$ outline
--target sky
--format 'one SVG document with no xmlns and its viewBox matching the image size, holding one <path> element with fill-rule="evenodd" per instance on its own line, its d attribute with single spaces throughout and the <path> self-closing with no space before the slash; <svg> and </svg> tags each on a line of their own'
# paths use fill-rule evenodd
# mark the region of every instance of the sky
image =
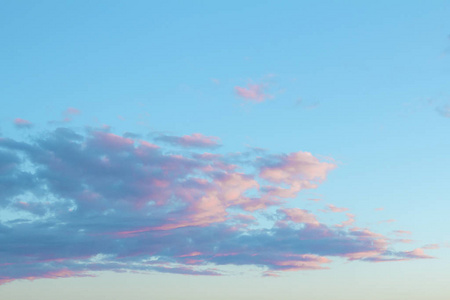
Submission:
<svg viewBox="0 0 450 300">
<path fill-rule="evenodd" d="M 450 265 L 449 219 L 450 139 L 450 5 L 449 1 L 216 1 L 5 1 L 0 2 L 0 297 L 4 299 L 99 299 L 280 299 L 345 300 L 449 299 L 448 277 Z"/>
</svg>

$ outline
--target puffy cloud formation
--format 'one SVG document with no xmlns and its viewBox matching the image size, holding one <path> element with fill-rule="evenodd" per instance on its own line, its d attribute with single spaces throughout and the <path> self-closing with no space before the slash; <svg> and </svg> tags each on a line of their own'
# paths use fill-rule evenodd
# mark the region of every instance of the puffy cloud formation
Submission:
<svg viewBox="0 0 450 300">
<path fill-rule="evenodd" d="M 235 92 L 238 96 L 247 100 L 259 103 L 264 101 L 268 98 L 270 98 L 270 95 L 266 94 L 264 91 L 264 87 L 263 85 L 253 84 L 248 84 L 247 88 L 236 86 L 235 88 Z"/>
<path fill-rule="evenodd" d="M 32 140 L 20 141 L 9 138 L 0 138 L 0 212 L 3 217 L 0 222 L 0 284 L 19 279 L 56 278 L 78 276 L 94 276 L 97 271 L 118 271 L 161 272 L 200 275 L 226 275 L 221 265 L 258 266 L 266 276 L 275 276 L 284 271 L 323 269 L 329 267 L 334 256 L 351 260 L 382 261 L 429 258 L 421 249 L 398 253 L 391 249 L 392 241 L 365 228 L 350 227 L 354 220 L 352 215 L 339 227 L 326 225 L 311 212 L 303 209 L 289 206 L 289 201 L 302 190 L 315 188 L 326 179 L 328 172 L 336 167 L 333 163 L 320 160 L 306 151 L 280 155 L 260 154 L 217 154 L 187 150 L 181 139 L 192 142 L 198 147 L 205 137 L 199 134 L 183 137 L 172 144 L 182 147 L 174 153 L 153 143 L 100 130 L 88 130 L 84 134 L 67 128 L 59 128 L 53 131 L 36 135 Z M 330 205 L 331 210 L 344 210 Z"/>
</svg>

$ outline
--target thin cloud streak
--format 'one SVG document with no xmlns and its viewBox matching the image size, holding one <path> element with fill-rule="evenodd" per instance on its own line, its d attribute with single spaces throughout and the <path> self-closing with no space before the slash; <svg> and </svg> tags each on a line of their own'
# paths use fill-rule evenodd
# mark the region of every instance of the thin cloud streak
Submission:
<svg viewBox="0 0 450 300">
<path fill-rule="evenodd" d="M 156 140 L 170 144 L 176 146 L 180 146 L 186 148 L 216 148 L 221 147 L 219 143 L 220 139 L 217 137 L 209 136 L 205 136 L 200 133 L 193 133 L 195 134 L 181 136 L 181 137 L 177 136 L 163 135 L 157 137 Z"/>
</svg>

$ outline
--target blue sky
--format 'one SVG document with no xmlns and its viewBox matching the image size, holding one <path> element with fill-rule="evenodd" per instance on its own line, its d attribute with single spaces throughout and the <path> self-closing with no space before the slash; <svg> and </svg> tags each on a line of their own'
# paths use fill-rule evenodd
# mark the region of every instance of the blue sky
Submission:
<svg viewBox="0 0 450 300">
<path fill-rule="evenodd" d="M 0 183 L 4 191 L 0 199 L 1 251 L 6 254 L 0 265 L 0 296 L 10 299 L 28 299 L 27 292 L 59 300 L 70 287 L 96 290 L 85 299 L 95 299 L 95 293 L 109 293 L 111 298 L 134 293 L 170 299 L 221 299 L 253 297 L 327 299 L 371 299 L 383 292 L 383 299 L 421 299 L 435 292 L 433 299 L 444 299 L 450 292 L 443 279 L 449 266 L 448 241 L 450 118 L 450 19 L 450 4 L 445 1 L 378 1 L 374 3 L 355 1 L 281 1 L 210 2 L 196 1 L 95 1 L 4 1 L 0 6 L 0 139 Z M 334 251 L 298 246 L 287 249 L 273 246 L 278 238 L 290 245 L 289 234 L 318 235 L 328 232 L 334 238 L 321 241 Z M 216 233 L 217 237 L 188 253 L 168 251 L 184 245 L 174 242 L 176 237 L 191 235 L 193 239 Z M 19 263 L 27 254 L 16 254 L 18 247 L 28 247 L 34 257 L 30 268 Z M 240 241 L 249 235 L 247 250 L 224 243 L 223 238 Z M 89 245 L 91 235 L 101 235 L 109 249 Z M 70 230 L 86 233 L 70 242 L 62 238 Z M 165 287 L 181 282 L 187 292 L 181 294 Z M 102 220 L 98 225 L 85 225 L 93 215 Z M 113 265 L 125 256 L 131 267 Z M 266 250 L 284 259 L 268 260 Z M 142 253 L 138 261 L 131 258 L 139 248 Z M 58 157 L 60 168 L 51 163 L 50 157 Z M 157 251 L 148 245 L 163 240 Z M 145 269 L 142 262 L 151 258 L 151 268 Z M 128 282 L 115 290 L 109 287 L 123 281 Z M 42 245 L 29 238 L 34 235 L 42 238 Z M 163 230 L 172 238 L 165 240 L 159 236 Z M 341 222 L 352 218 L 356 221 L 340 227 Z M 102 163 L 114 165 L 116 169 L 103 169 Z M 174 274 L 204 272 L 202 276 Z M 329 293 L 320 289 L 324 286 L 334 286 Z M 256 246 L 259 242 L 267 246 L 264 251 Z M 93 260 L 102 262 L 102 267 L 93 266 Z M 342 209 L 333 213 L 328 205 Z M 305 289 L 295 288 L 301 280 Z M 114 186 L 114 194 L 104 186 Z M 298 261 L 287 260 L 296 254 Z"/>
</svg>

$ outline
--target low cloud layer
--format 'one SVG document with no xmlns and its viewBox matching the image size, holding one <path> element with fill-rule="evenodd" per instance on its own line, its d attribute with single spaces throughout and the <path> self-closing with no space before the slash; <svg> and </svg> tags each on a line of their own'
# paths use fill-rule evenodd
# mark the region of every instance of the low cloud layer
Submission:
<svg viewBox="0 0 450 300">
<path fill-rule="evenodd" d="M 334 258 L 375 262 L 430 258 L 421 248 L 403 252 L 393 250 L 391 240 L 366 228 L 353 227 L 354 215 L 347 213 L 348 220 L 335 226 L 327 225 L 309 210 L 290 206 L 290 201 L 305 189 L 313 189 L 325 181 L 328 175 L 336 166 L 333 162 L 320 160 L 309 152 L 296 152 L 284 154 L 221 154 L 199 151 L 203 148 L 217 148 L 218 139 L 196 134 L 182 137 L 166 136 L 150 141 L 120 136 L 107 131 L 90 129 L 85 132 L 77 132 L 67 128 L 59 128 L 53 131 L 35 135 L 31 140 L 21 141 L 6 137 L 0 137 L 0 212 L 3 217 L 0 223 L 0 284 L 19 279 L 55 278 L 81 276 L 94 276 L 97 271 L 135 271 L 217 276 L 227 274 L 220 266 L 258 266 L 265 275 L 274 276 L 282 272 L 331 268 Z M 180 147 L 176 153 L 166 149 L 158 141 Z M 328 211 L 343 212 L 347 209 L 328 204 Z"/>
</svg>

